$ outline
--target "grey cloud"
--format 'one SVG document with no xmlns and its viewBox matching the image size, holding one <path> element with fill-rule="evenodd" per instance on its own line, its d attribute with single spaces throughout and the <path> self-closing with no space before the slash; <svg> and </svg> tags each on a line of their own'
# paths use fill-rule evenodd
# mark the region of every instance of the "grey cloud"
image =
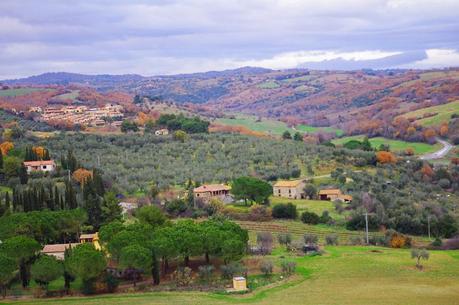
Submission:
<svg viewBox="0 0 459 305">
<path fill-rule="evenodd" d="M 73 72 L 92 73 L 95 67 L 102 69 L 98 73 L 147 73 L 151 74 L 200 71 L 204 68 L 219 69 L 231 68 L 239 62 L 261 60 L 271 58 L 281 53 L 316 50 L 351 51 L 380 50 L 401 52 L 412 55 L 414 50 L 420 54 L 428 49 L 459 49 L 459 21 L 457 17 L 459 1 L 451 0 L 438 1 L 418 0 L 331 0 L 325 1 L 237 0 L 233 1 L 215 0 L 94 0 L 90 1 L 28 0 L 1 0 L 0 5 L 0 77 L 17 77 L 61 68 Z"/>
</svg>

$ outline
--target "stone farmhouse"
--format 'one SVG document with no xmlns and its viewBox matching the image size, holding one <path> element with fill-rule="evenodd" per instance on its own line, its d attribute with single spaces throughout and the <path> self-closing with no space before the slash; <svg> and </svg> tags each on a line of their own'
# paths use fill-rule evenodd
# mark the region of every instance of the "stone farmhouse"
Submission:
<svg viewBox="0 0 459 305">
<path fill-rule="evenodd" d="M 305 194 L 304 191 L 305 184 L 304 180 L 294 180 L 290 181 L 279 181 L 274 184 L 273 189 L 273 195 L 277 197 L 282 197 L 294 199 L 301 199 L 305 198 Z"/>
<path fill-rule="evenodd" d="M 198 199 L 207 202 L 211 199 L 213 198 L 217 198 L 227 203 L 228 202 L 232 202 L 232 198 L 230 194 L 230 190 L 231 190 L 230 186 L 222 184 L 210 184 L 206 185 L 203 185 L 194 189 L 193 191 L 194 199 L 196 200 Z"/>
</svg>

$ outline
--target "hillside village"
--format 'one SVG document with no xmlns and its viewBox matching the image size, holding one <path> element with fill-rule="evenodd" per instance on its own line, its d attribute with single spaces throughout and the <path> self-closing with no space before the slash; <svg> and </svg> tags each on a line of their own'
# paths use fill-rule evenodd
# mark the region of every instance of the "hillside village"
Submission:
<svg viewBox="0 0 459 305">
<path fill-rule="evenodd" d="M 122 105 L 108 104 L 103 107 L 97 108 L 89 108 L 83 105 L 79 106 L 72 106 L 52 107 L 50 106 L 43 108 L 37 106 L 29 108 L 29 112 L 38 114 L 37 120 L 50 123 L 57 122 L 69 122 L 74 125 L 89 126 L 103 126 L 108 123 L 112 123 L 116 126 L 120 126 L 124 116 Z"/>
</svg>

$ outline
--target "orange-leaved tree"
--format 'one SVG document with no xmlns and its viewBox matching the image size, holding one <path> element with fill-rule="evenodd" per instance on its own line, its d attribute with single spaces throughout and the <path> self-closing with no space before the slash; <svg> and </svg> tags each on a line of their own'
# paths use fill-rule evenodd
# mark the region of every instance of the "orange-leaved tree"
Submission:
<svg viewBox="0 0 459 305">
<path fill-rule="evenodd" d="M 14 144 L 12 142 L 6 141 L 0 144 L 0 148 L 2 152 L 2 155 L 7 155 L 10 150 L 14 148 Z"/>
<path fill-rule="evenodd" d="M 376 156 L 378 163 L 385 164 L 391 164 L 396 162 L 397 160 L 396 156 L 393 153 L 385 151 L 378 151 L 376 154 Z"/>
<path fill-rule="evenodd" d="M 75 170 L 73 174 L 72 173 L 72 178 L 76 181 L 81 185 L 84 185 L 88 180 L 92 179 L 93 175 L 93 172 L 83 168 L 78 168 L 80 169 Z"/>
</svg>

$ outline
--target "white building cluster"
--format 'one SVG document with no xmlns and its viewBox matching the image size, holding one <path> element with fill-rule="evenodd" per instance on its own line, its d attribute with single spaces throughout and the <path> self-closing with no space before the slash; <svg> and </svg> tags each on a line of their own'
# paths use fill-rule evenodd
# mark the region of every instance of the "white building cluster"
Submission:
<svg viewBox="0 0 459 305">
<path fill-rule="evenodd" d="M 110 118 L 116 121 L 121 121 L 124 116 L 123 111 L 123 107 L 119 105 L 107 103 L 104 107 L 92 108 L 82 105 L 78 106 L 50 107 L 43 108 L 39 107 L 32 107 L 28 110 L 31 112 L 40 113 L 40 120 L 47 122 L 52 121 L 64 121 L 87 126 L 104 126 L 105 122 L 104 118 Z"/>
</svg>

